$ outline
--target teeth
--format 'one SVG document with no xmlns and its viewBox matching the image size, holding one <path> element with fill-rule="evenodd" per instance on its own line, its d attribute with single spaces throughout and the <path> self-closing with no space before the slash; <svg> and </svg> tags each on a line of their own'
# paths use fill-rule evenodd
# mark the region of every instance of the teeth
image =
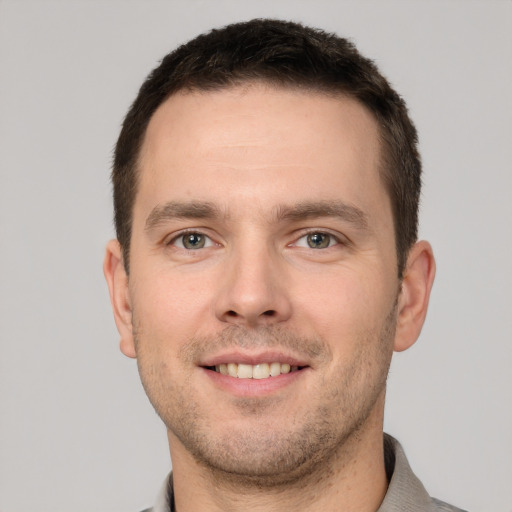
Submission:
<svg viewBox="0 0 512 512">
<path fill-rule="evenodd" d="M 255 365 L 252 369 L 252 378 L 257 379 L 264 379 L 269 377 L 270 375 L 270 368 L 268 364 L 266 363 L 262 363 L 264 364 Z"/>
<path fill-rule="evenodd" d="M 228 373 L 231 377 L 237 377 L 238 365 L 233 363 L 231 363 L 227 365 Z"/>
<path fill-rule="evenodd" d="M 289 364 L 275 362 L 270 364 L 264 363 L 255 365 L 231 363 L 227 364 L 222 364 L 215 366 L 215 371 L 222 374 L 243 379 L 265 379 L 269 377 L 275 377 L 284 374 L 300 370 L 298 366 L 291 367 Z"/>
<path fill-rule="evenodd" d="M 280 375 L 282 372 L 283 374 L 281 367 L 283 366 L 279 363 L 272 363 L 269 368 L 270 374 L 272 377 Z"/>
<path fill-rule="evenodd" d="M 237 374 L 238 378 L 247 379 L 252 378 L 253 376 L 253 367 L 250 365 L 242 364 L 238 364 L 238 370 Z"/>
</svg>

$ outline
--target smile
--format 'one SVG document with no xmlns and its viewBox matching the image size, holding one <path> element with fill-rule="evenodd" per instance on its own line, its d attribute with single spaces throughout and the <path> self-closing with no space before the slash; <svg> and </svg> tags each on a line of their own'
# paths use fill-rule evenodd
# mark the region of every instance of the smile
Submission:
<svg viewBox="0 0 512 512">
<path fill-rule="evenodd" d="M 276 377 L 282 374 L 287 374 L 293 372 L 298 371 L 306 367 L 296 366 L 291 366 L 286 363 L 273 362 L 275 363 L 264 363 L 253 365 L 240 363 L 240 364 L 235 363 L 221 364 L 215 366 L 207 367 L 208 369 L 227 376 L 242 379 L 266 379 L 272 377 Z"/>
</svg>

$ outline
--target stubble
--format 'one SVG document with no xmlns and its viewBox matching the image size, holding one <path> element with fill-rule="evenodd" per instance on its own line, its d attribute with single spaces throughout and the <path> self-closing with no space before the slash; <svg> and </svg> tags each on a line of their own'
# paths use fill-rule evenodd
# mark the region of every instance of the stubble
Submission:
<svg viewBox="0 0 512 512">
<path fill-rule="evenodd" d="M 208 470 L 212 476 L 237 486 L 277 488 L 297 484 L 307 478 L 319 478 L 333 466 L 333 459 L 350 459 L 349 446 L 354 446 L 376 408 L 380 406 L 379 398 L 383 400 L 385 385 L 390 363 L 396 324 L 396 303 L 378 332 L 363 332 L 357 342 L 357 351 L 351 361 L 343 361 L 334 365 L 329 345 L 322 339 L 295 336 L 285 329 L 275 326 L 252 330 L 234 326 L 228 327 L 217 336 L 191 339 L 179 349 L 178 359 L 182 367 L 189 368 L 205 353 L 214 349 L 277 347 L 288 349 L 310 361 L 318 375 L 306 397 L 311 403 L 301 408 L 300 415 L 289 414 L 285 421 L 275 421 L 275 415 L 286 406 L 279 397 L 241 398 L 233 399 L 232 405 L 236 413 L 249 420 L 242 424 L 224 428 L 212 427 L 210 418 L 205 413 L 205 406 L 195 392 L 190 378 L 185 378 L 180 382 L 174 379 L 165 361 L 156 361 L 145 349 L 145 341 L 142 326 L 137 327 L 136 337 L 139 371 L 148 397 L 169 431 L 183 446 L 196 462 Z"/>
</svg>

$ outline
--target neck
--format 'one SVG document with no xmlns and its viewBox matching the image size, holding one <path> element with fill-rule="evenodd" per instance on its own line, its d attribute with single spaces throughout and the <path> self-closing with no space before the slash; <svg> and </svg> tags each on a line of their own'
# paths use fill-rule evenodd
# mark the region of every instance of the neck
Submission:
<svg viewBox="0 0 512 512">
<path fill-rule="evenodd" d="M 170 432 L 169 437 L 172 456 L 175 500 L 177 512 L 196 510 L 207 512 L 227 512 L 243 510 L 249 512 L 282 512 L 292 510 L 307 510 L 311 512 L 330 510 L 347 510 L 361 512 L 375 512 L 379 507 L 385 495 L 387 488 L 383 448 L 382 414 L 379 418 L 369 418 L 365 425 L 343 442 L 330 459 L 318 464 L 315 470 L 299 478 L 291 478 L 276 485 L 269 482 L 248 479 L 219 471 L 205 466 L 196 461 Z"/>
</svg>

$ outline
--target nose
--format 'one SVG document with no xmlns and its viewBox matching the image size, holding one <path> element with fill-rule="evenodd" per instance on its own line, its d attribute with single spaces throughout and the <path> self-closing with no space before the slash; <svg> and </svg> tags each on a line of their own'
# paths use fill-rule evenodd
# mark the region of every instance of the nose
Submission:
<svg viewBox="0 0 512 512">
<path fill-rule="evenodd" d="M 246 250 L 241 249 L 232 253 L 225 263 L 220 280 L 215 307 L 217 318 L 223 322 L 251 327 L 255 327 L 279 323 L 288 320 L 291 314 L 292 308 L 288 291 L 286 270 L 278 255 L 272 253 L 270 249 L 266 247 L 261 248 L 247 247 Z"/>
</svg>

